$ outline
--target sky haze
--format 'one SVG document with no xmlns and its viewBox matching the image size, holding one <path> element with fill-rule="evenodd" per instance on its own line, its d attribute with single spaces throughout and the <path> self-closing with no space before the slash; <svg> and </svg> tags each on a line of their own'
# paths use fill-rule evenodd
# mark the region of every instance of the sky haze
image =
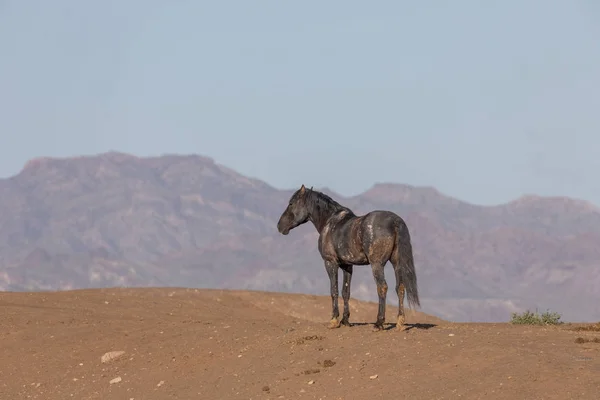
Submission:
<svg viewBox="0 0 600 400">
<path fill-rule="evenodd" d="M 600 3 L 589 0 L 531 0 L 492 2 L 465 0 L 452 2 L 364 1 L 291 2 L 273 1 L 166 1 L 146 0 L 87 2 L 70 0 L 39 1 L 0 0 L 0 178 L 17 174 L 28 159 L 40 156 L 68 156 L 116 150 L 143 156 L 170 153 L 200 153 L 247 175 L 258 177 L 279 188 L 293 188 L 303 183 L 317 187 L 327 186 L 344 195 L 358 194 L 379 181 L 434 186 L 446 194 L 479 204 L 498 204 L 528 193 L 572 196 L 600 204 L 600 186 L 595 175 L 600 168 L 600 45 Z"/>
</svg>

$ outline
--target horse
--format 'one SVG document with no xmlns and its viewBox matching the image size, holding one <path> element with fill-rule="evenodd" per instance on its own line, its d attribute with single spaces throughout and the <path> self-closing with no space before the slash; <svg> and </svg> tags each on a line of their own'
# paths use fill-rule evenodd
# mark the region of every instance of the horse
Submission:
<svg viewBox="0 0 600 400">
<path fill-rule="evenodd" d="M 405 329 L 404 297 L 406 292 L 409 307 L 413 309 L 420 306 L 410 234 L 405 221 L 398 215 L 390 211 L 376 210 L 361 216 L 356 216 L 351 209 L 340 204 L 325 194 L 311 188 L 307 190 L 303 184 L 291 197 L 277 224 L 278 232 L 286 236 L 293 229 L 309 221 L 313 224 L 319 234 L 318 249 L 323 260 L 330 282 L 330 291 L 332 302 L 332 315 L 329 326 L 330 329 L 351 325 L 349 321 L 350 314 L 349 303 L 353 266 L 371 265 L 379 301 L 377 317 L 373 331 L 384 330 L 386 297 L 388 288 L 383 268 L 389 260 L 393 266 L 396 279 L 395 287 L 399 302 L 396 328 L 401 331 Z M 344 308 L 341 320 L 339 319 L 338 296 L 338 269 L 343 270 L 343 282 L 342 293 Z"/>
</svg>

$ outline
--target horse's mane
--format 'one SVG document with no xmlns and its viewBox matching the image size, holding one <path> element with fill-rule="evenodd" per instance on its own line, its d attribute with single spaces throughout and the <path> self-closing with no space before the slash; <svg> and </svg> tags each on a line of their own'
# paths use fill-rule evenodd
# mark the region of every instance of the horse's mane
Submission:
<svg viewBox="0 0 600 400">
<path fill-rule="evenodd" d="M 308 191 L 307 201 L 315 208 L 323 210 L 330 210 L 336 212 L 341 210 L 345 210 L 352 214 L 352 212 L 350 209 L 342 205 L 324 193 L 316 191 L 311 188 Z"/>
</svg>

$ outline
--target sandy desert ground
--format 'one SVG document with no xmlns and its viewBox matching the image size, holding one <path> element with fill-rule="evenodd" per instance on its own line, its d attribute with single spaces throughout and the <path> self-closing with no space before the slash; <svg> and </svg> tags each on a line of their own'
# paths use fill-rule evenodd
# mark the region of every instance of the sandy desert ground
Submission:
<svg viewBox="0 0 600 400">
<path fill-rule="evenodd" d="M 418 312 L 407 314 L 408 329 L 402 332 L 391 329 L 372 333 L 376 304 L 351 300 L 351 321 L 356 325 L 332 330 L 327 329 L 330 311 L 330 297 L 271 293 L 161 288 L 139 289 L 107 289 L 36 293 L 0 293 L 0 399 L 241 399 L 599 399 L 600 392 L 600 332 L 574 330 L 578 325 L 567 324 L 547 327 L 447 322 Z M 388 295 L 388 322 L 396 318 L 396 298 Z M 123 352 L 114 359 L 102 362 L 102 356 L 110 352 Z"/>
</svg>

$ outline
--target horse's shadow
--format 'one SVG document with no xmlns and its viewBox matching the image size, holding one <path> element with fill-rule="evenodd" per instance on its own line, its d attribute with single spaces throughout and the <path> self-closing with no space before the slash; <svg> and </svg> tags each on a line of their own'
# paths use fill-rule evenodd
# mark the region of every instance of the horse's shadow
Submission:
<svg viewBox="0 0 600 400">
<path fill-rule="evenodd" d="M 405 324 L 405 329 L 402 331 L 406 332 L 415 329 L 427 330 L 433 328 L 437 326 L 436 324 L 424 323 L 415 323 L 413 324 Z M 385 323 L 383 330 L 391 330 L 397 327 L 397 323 Z M 364 326 L 373 325 L 373 323 L 363 322 L 352 322 L 350 326 Z"/>
</svg>

